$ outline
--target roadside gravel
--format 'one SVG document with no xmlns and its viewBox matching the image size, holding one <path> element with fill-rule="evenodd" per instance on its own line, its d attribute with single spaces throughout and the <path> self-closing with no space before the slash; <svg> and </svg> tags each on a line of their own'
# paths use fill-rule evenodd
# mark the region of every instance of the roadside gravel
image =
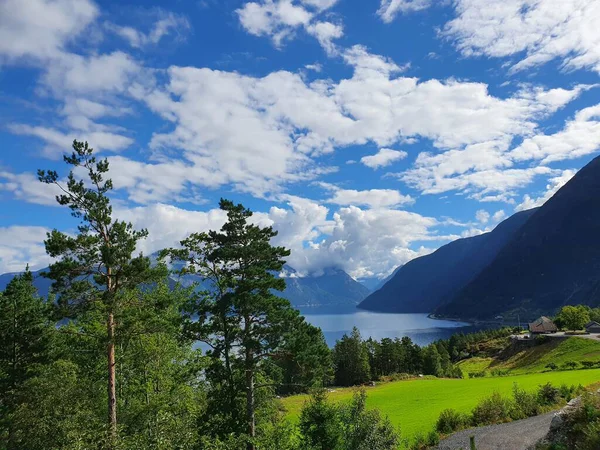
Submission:
<svg viewBox="0 0 600 450">
<path fill-rule="evenodd" d="M 548 433 L 551 422 L 555 412 L 554 412 L 522 420 L 504 424 L 487 426 L 461 431 L 440 442 L 437 450 L 470 450 L 470 436 L 475 436 L 475 441 L 477 450 L 525 450 L 534 444 L 542 438 Z"/>
</svg>

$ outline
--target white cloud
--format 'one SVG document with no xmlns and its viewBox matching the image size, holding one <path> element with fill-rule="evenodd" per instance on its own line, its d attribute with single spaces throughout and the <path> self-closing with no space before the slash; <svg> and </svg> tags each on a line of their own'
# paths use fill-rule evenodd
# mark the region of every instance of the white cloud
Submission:
<svg viewBox="0 0 600 450">
<path fill-rule="evenodd" d="M 58 187 L 53 185 L 47 185 L 42 183 L 31 173 L 14 174 L 7 171 L 0 171 L 0 191 L 6 191 L 11 193 L 16 198 L 25 202 L 51 206 L 57 206 L 56 196 L 62 193 Z"/>
<path fill-rule="evenodd" d="M 37 270 L 46 267 L 50 260 L 45 251 L 43 241 L 46 237 L 46 232 L 51 231 L 46 228 L 37 226 L 10 226 L 8 227 L 0 227 L 0 273 L 15 272 L 23 271 L 28 263 L 31 270 Z"/>
<path fill-rule="evenodd" d="M 3 0 L 0 4 L 0 57 L 4 56 L 10 61 L 24 58 L 35 61 L 44 61 L 55 58 L 63 53 L 66 46 L 98 16 L 99 12 L 97 6 L 90 0 Z"/>
<path fill-rule="evenodd" d="M 70 148 L 74 139 L 80 139 L 79 133 L 72 132 L 67 134 L 55 129 L 38 126 L 33 126 L 22 124 L 10 124 L 8 129 L 16 134 L 33 136 L 42 139 L 46 144 L 43 150 L 44 156 L 55 159 L 70 151 Z M 129 137 L 114 133 L 101 126 L 91 123 L 85 128 L 85 139 L 98 151 L 107 151 L 118 152 L 124 150 L 132 144 L 134 140 Z"/>
<path fill-rule="evenodd" d="M 489 222 L 490 216 L 489 212 L 488 212 L 484 210 L 478 210 L 476 213 L 476 220 L 482 224 L 486 224 Z"/>
<path fill-rule="evenodd" d="M 388 166 L 394 162 L 405 158 L 408 154 L 403 151 L 394 150 L 386 148 L 382 148 L 376 154 L 367 156 L 361 158 L 360 162 L 366 166 L 375 169 Z"/>
<path fill-rule="evenodd" d="M 321 21 L 316 18 L 320 13 L 334 5 L 338 0 L 303 0 L 299 3 L 292 0 L 262 0 L 258 2 L 248 2 L 236 11 L 241 24 L 249 33 L 258 36 L 269 36 L 276 47 L 280 47 L 286 39 L 291 38 L 298 29 L 303 29 L 309 34 L 315 37 L 329 55 L 337 54 L 337 49 L 333 41 L 343 36 L 343 26 L 329 21 Z"/>
<path fill-rule="evenodd" d="M 393 21 L 398 14 L 419 11 L 428 8 L 431 4 L 431 0 L 381 0 L 380 7 L 377 13 L 385 23 L 389 23 Z"/>
<path fill-rule="evenodd" d="M 273 242 L 277 245 L 283 245 L 293 250 L 288 263 L 302 274 L 317 273 L 329 267 L 339 267 L 356 277 L 377 276 L 388 272 L 392 268 L 413 258 L 428 253 L 433 249 L 421 247 L 415 250 L 409 247 L 416 241 L 448 240 L 457 236 L 437 236 L 430 230 L 439 224 L 435 219 L 404 211 L 381 209 L 366 211 L 354 206 L 342 208 L 335 212 L 331 221 L 327 219 L 328 209 L 311 200 L 287 195 L 287 207 L 273 207 L 267 212 L 255 213 L 253 220 L 263 226 L 270 225 L 280 232 Z M 205 212 L 184 210 L 170 205 L 157 204 L 149 206 L 115 211 L 122 220 L 130 221 L 138 228 L 149 228 L 149 238 L 141 244 L 140 250 L 150 253 L 166 247 L 176 246 L 180 240 L 193 231 L 205 231 L 209 229 L 219 229 L 226 217 L 221 210 L 214 209 Z"/>
<path fill-rule="evenodd" d="M 547 201 L 562 187 L 576 174 L 577 170 L 568 169 L 563 171 L 560 175 L 550 178 L 546 187 L 546 191 L 540 196 L 536 198 L 532 198 L 528 193 L 523 197 L 523 201 L 515 207 L 515 211 L 520 211 L 542 206 Z"/>
<path fill-rule="evenodd" d="M 343 36 L 343 26 L 339 24 L 335 24 L 327 21 L 321 21 L 313 23 L 306 28 L 307 32 L 312 35 L 315 36 L 321 45 L 329 55 L 337 54 L 338 51 L 336 46 L 333 41 Z"/>
<path fill-rule="evenodd" d="M 170 34 L 175 34 L 180 38 L 190 27 L 188 20 L 183 16 L 175 14 L 171 12 L 165 12 L 161 10 L 157 13 L 158 17 L 151 28 L 148 33 L 144 33 L 132 27 L 126 26 L 120 26 L 110 22 L 105 23 L 106 29 L 116 34 L 127 41 L 133 48 L 141 48 L 151 45 L 155 45 L 159 43 L 161 39 Z"/>
<path fill-rule="evenodd" d="M 505 219 L 506 217 L 506 212 L 503 210 L 498 210 L 493 214 L 492 219 L 495 222 L 499 222 Z"/>
<path fill-rule="evenodd" d="M 453 40 L 460 51 L 467 56 L 483 55 L 493 57 L 506 57 L 524 53 L 525 57 L 511 67 L 514 72 L 545 63 L 557 58 L 562 59 L 562 66 L 568 69 L 588 68 L 600 73 L 600 32 L 598 28 L 600 21 L 600 3 L 595 0 L 565 0 L 558 2 L 554 0 L 507 0 L 500 2 L 491 2 L 487 0 L 456 0 L 455 5 L 457 17 L 445 26 L 444 34 Z"/>
<path fill-rule="evenodd" d="M 568 159 L 573 159 L 593 153 L 600 149 L 600 104 L 591 107 L 585 108 L 576 113 L 574 118 L 566 122 L 562 130 L 550 135 L 538 134 L 526 139 L 510 153 L 511 157 L 518 161 L 533 160 L 541 160 L 542 164 Z"/>
<path fill-rule="evenodd" d="M 376 189 L 364 190 L 342 189 L 334 185 L 326 183 L 320 183 L 321 187 L 331 191 L 334 196 L 324 201 L 328 203 L 347 206 L 349 205 L 360 206 L 366 206 L 370 208 L 383 208 L 396 207 L 402 205 L 407 205 L 412 204 L 416 201 L 409 195 L 402 195 L 399 191 L 390 189 Z"/>
</svg>

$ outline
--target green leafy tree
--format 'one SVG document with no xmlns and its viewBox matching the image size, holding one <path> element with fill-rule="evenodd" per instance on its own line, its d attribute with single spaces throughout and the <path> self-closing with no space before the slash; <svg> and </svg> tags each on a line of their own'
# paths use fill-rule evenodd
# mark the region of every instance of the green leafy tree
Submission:
<svg viewBox="0 0 600 450">
<path fill-rule="evenodd" d="M 73 217 L 80 220 L 76 235 L 72 236 L 55 230 L 49 233 L 45 243 L 47 253 L 58 261 L 51 265 L 46 276 L 53 280 L 53 289 L 58 295 L 58 302 L 64 315 L 75 318 L 91 307 L 101 312 L 105 316 L 107 404 L 110 441 L 116 441 L 117 431 L 117 386 L 115 348 L 117 320 L 120 310 L 120 302 L 125 297 L 124 293 L 140 285 L 158 280 L 165 275 L 164 267 L 159 266 L 153 269 L 148 258 L 142 255 L 134 256 L 138 242 L 147 236 L 147 230 L 135 230 L 132 224 L 114 219 L 108 194 L 113 188 L 112 180 L 105 178 L 110 166 L 107 160 L 97 161 L 93 154 L 93 149 L 86 143 L 74 141 L 72 154 L 64 157 L 64 162 L 72 168 L 64 185 L 56 171 L 38 171 L 39 181 L 57 186 L 64 192 L 56 197 L 58 203 L 69 208 Z M 86 179 L 76 179 L 75 170 L 86 173 Z"/>
<path fill-rule="evenodd" d="M 586 324 L 590 321 L 589 309 L 581 305 L 576 306 L 564 306 L 560 311 L 558 315 L 561 321 L 568 330 L 579 330 L 583 329 Z"/>
<path fill-rule="evenodd" d="M 48 354 L 48 342 L 50 329 L 49 310 L 43 300 L 38 296 L 37 291 L 33 284 L 33 276 L 28 267 L 24 274 L 15 276 L 8 284 L 4 292 L 0 294 L 0 442 L 5 441 L 7 450 L 18 448 L 14 438 L 14 427 L 12 421 L 13 414 L 18 404 L 23 401 L 22 390 L 24 383 L 38 372 L 41 365 L 47 362 Z"/>
<path fill-rule="evenodd" d="M 355 326 L 350 335 L 344 335 L 341 340 L 337 341 L 333 350 L 333 360 L 336 385 L 343 386 L 349 386 L 358 385 L 369 381 L 370 377 L 369 354 L 358 330 Z"/>
<path fill-rule="evenodd" d="M 170 255 L 172 260 L 186 262 L 184 272 L 198 275 L 208 288 L 191 301 L 186 308 L 187 314 L 186 331 L 189 337 L 206 343 L 210 348 L 208 355 L 212 360 L 212 367 L 207 373 L 211 380 L 222 388 L 216 394 L 221 395 L 224 401 L 223 420 L 231 422 L 231 432 L 239 432 L 236 424 L 240 408 L 238 394 L 240 390 L 245 393 L 244 417 L 245 431 L 249 438 L 247 449 L 255 449 L 257 397 L 258 389 L 269 387 L 272 383 L 259 381 L 266 361 L 284 353 L 287 340 L 298 322 L 299 313 L 291 307 L 290 303 L 273 292 L 285 290 L 285 281 L 277 277 L 290 253 L 287 249 L 270 245 L 277 232 L 270 227 L 261 227 L 248 222 L 253 213 L 241 205 L 235 205 L 231 201 L 220 200 L 220 208 L 227 213 L 227 220 L 220 231 L 210 231 L 206 233 L 193 233 L 181 243 L 182 249 L 163 252 L 163 256 Z"/>
</svg>

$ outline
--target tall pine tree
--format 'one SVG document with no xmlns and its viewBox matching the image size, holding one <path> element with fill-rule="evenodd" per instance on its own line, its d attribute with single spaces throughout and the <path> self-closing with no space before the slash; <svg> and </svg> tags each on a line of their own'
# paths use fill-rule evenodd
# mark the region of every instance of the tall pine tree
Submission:
<svg viewBox="0 0 600 450">
<path fill-rule="evenodd" d="M 134 256 L 138 242 L 147 236 L 147 230 L 135 230 L 131 224 L 113 218 L 113 213 L 108 194 L 113 188 L 112 180 L 105 178 L 110 166 L 106 159 L 97 161 L 88 143 L 73 141 L 73 154 L 64 157 L 64 162 L 72 168 L 64 185 L 56 171 L 38 171 L 39 180 L 44 183 L 56 185 L 64 192 L 56 197 L 58 203 L 69 208 L 73 217 L 80 220 L 77 234 L 73 236 L 54 230 L 48 234 L 45 244 L 47 253 L 58 261 L 51 265 L 46 276 L 54 281 L 53 288 L 58 296 L 58 302 L 66 316 L 74 317 L 89 308 L 98 308 L 106 317 L 107 399 L 108 411 L 109 441 L 114 445 L 117 435 L 117 399 L 115 343 L 116 318 L 120 310 L 120 304 L 125 292 L 142 284 L 154 282 L 165 275 L 164 267 L 151 268 L 149 259 L 141 254 Z M 86 179 L 77 179 L 74 173 L 75 169 L 86 174 Z"/>
<path fill-rule="evenodd" d="M 220 200 L 220 208 L 227 213 L 227 220 L 220 231 L 211 231 L 207 233 L 194 233 L 181 242 L 183 249 L 164 252 L 174 260 L 186 262 L 185 272 L 199 275 L 206 286 L 206 291 L 200 295 L 188 307 L 187 331 L 189 336 L 210 346 L 209 356 L 213 359 L 212 383 L 224 386 L 225 412 L 234 427 L 239 408 L 239 386 L 245 394 L 244 432 L 249 436 L 247 448 L 251 450 L 255 449 L 257 397 L 257 390 L 272 383 L 260 381 L 265 361 L 285 351 L 287 338 L 301 320 L 297 311 L 292 308 L 289 302 L 273 293 L 285 290 L 285 281 L 277 276 L 290 252 L 284 248 L 271 245 L 271 240 L 278 234 L 270 227 L 260 227 L 249 222 L 252 212 L 241 205 L 236 205 L 227 200 Z"/>
</svg>

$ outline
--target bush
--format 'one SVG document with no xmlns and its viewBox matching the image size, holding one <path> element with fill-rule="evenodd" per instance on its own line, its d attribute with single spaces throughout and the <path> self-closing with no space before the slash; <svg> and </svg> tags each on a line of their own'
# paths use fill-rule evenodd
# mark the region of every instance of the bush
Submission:
<svg viewBox="0 0 600 450">
<path fill-rule="evenodd" d="M 439 433 L 444 434 L 450 434 L 454 432 L 468 427 L 469 423 L 469 417 L 465 414 L 464 414 L 452 409 L 445 409 L 440 415 L 436 423 L 436 429 Z"/>
<path fill-rule="evenodd" d="M 538 415 L 541 411 L 541 406 L 538 397 L 535 393 L 529 393 L 519 388 L 516 382 L 513 386 L 513 408 L 511 412 L 511 418 L 514 420 L 518 420 Z"/>
<path fill-rule="evenodd" d="M 491 371 L 491 375 L 494 376 L 505 376 L 510 375 L 510 370 L 508 369 L 495 369 Z"/>
<path fill-rule="evenodd" d="M 497 391 L 489 397 L 484 399 L 477 405 L 473 411 L 473 424 L 477 426 L 494 424 L 507 422 L 511 420 L 511 412 L 513 406 L 511 401 L 502 397 Z"/>
<path fill-rule="evenodd" d="M 428 433 L 426 441 L 427 441 L 427 445 L 430 447 L 436 446 L 438 445 L 440 441 L 440 437 L 438 433 L 434 430 L 433 430 Z"/>
<path fill-rule="evenodd" d="M 590 369 L 596 366 L 597 363 L 593 361 L 582 361 L 580 362 L 584 369 Z"/>
<path fill-rule="evenodd" d="M 548 364 L 544 367 L 550 370 L 557 370 L 558 368 L 558 366 L 554 363 L 552 362 Z"/>
<path fill-rule="evenodd" d="M 469 378 L 481 378 L 486 377 L 487 373 L 487 371 L 483 370 L 485 371 L 475 372 L 469 372 Z"/>
<path fill-rule="evenodd" d="M 559 389 L 555 388 L 551 383 L 547 383 L 539 387 L 538 393 L 538 397 L 540 404 L 544 406 L 548 406 L 556 404 L 559 400 L 560 394 Z"/>
<path fill-rule="evenodd" d="M 578 365 L 578 363 L 574 361 L 568 361 L 563 364 L 564 368 L 569 369 L 575 369 Z"/>
</svg>

